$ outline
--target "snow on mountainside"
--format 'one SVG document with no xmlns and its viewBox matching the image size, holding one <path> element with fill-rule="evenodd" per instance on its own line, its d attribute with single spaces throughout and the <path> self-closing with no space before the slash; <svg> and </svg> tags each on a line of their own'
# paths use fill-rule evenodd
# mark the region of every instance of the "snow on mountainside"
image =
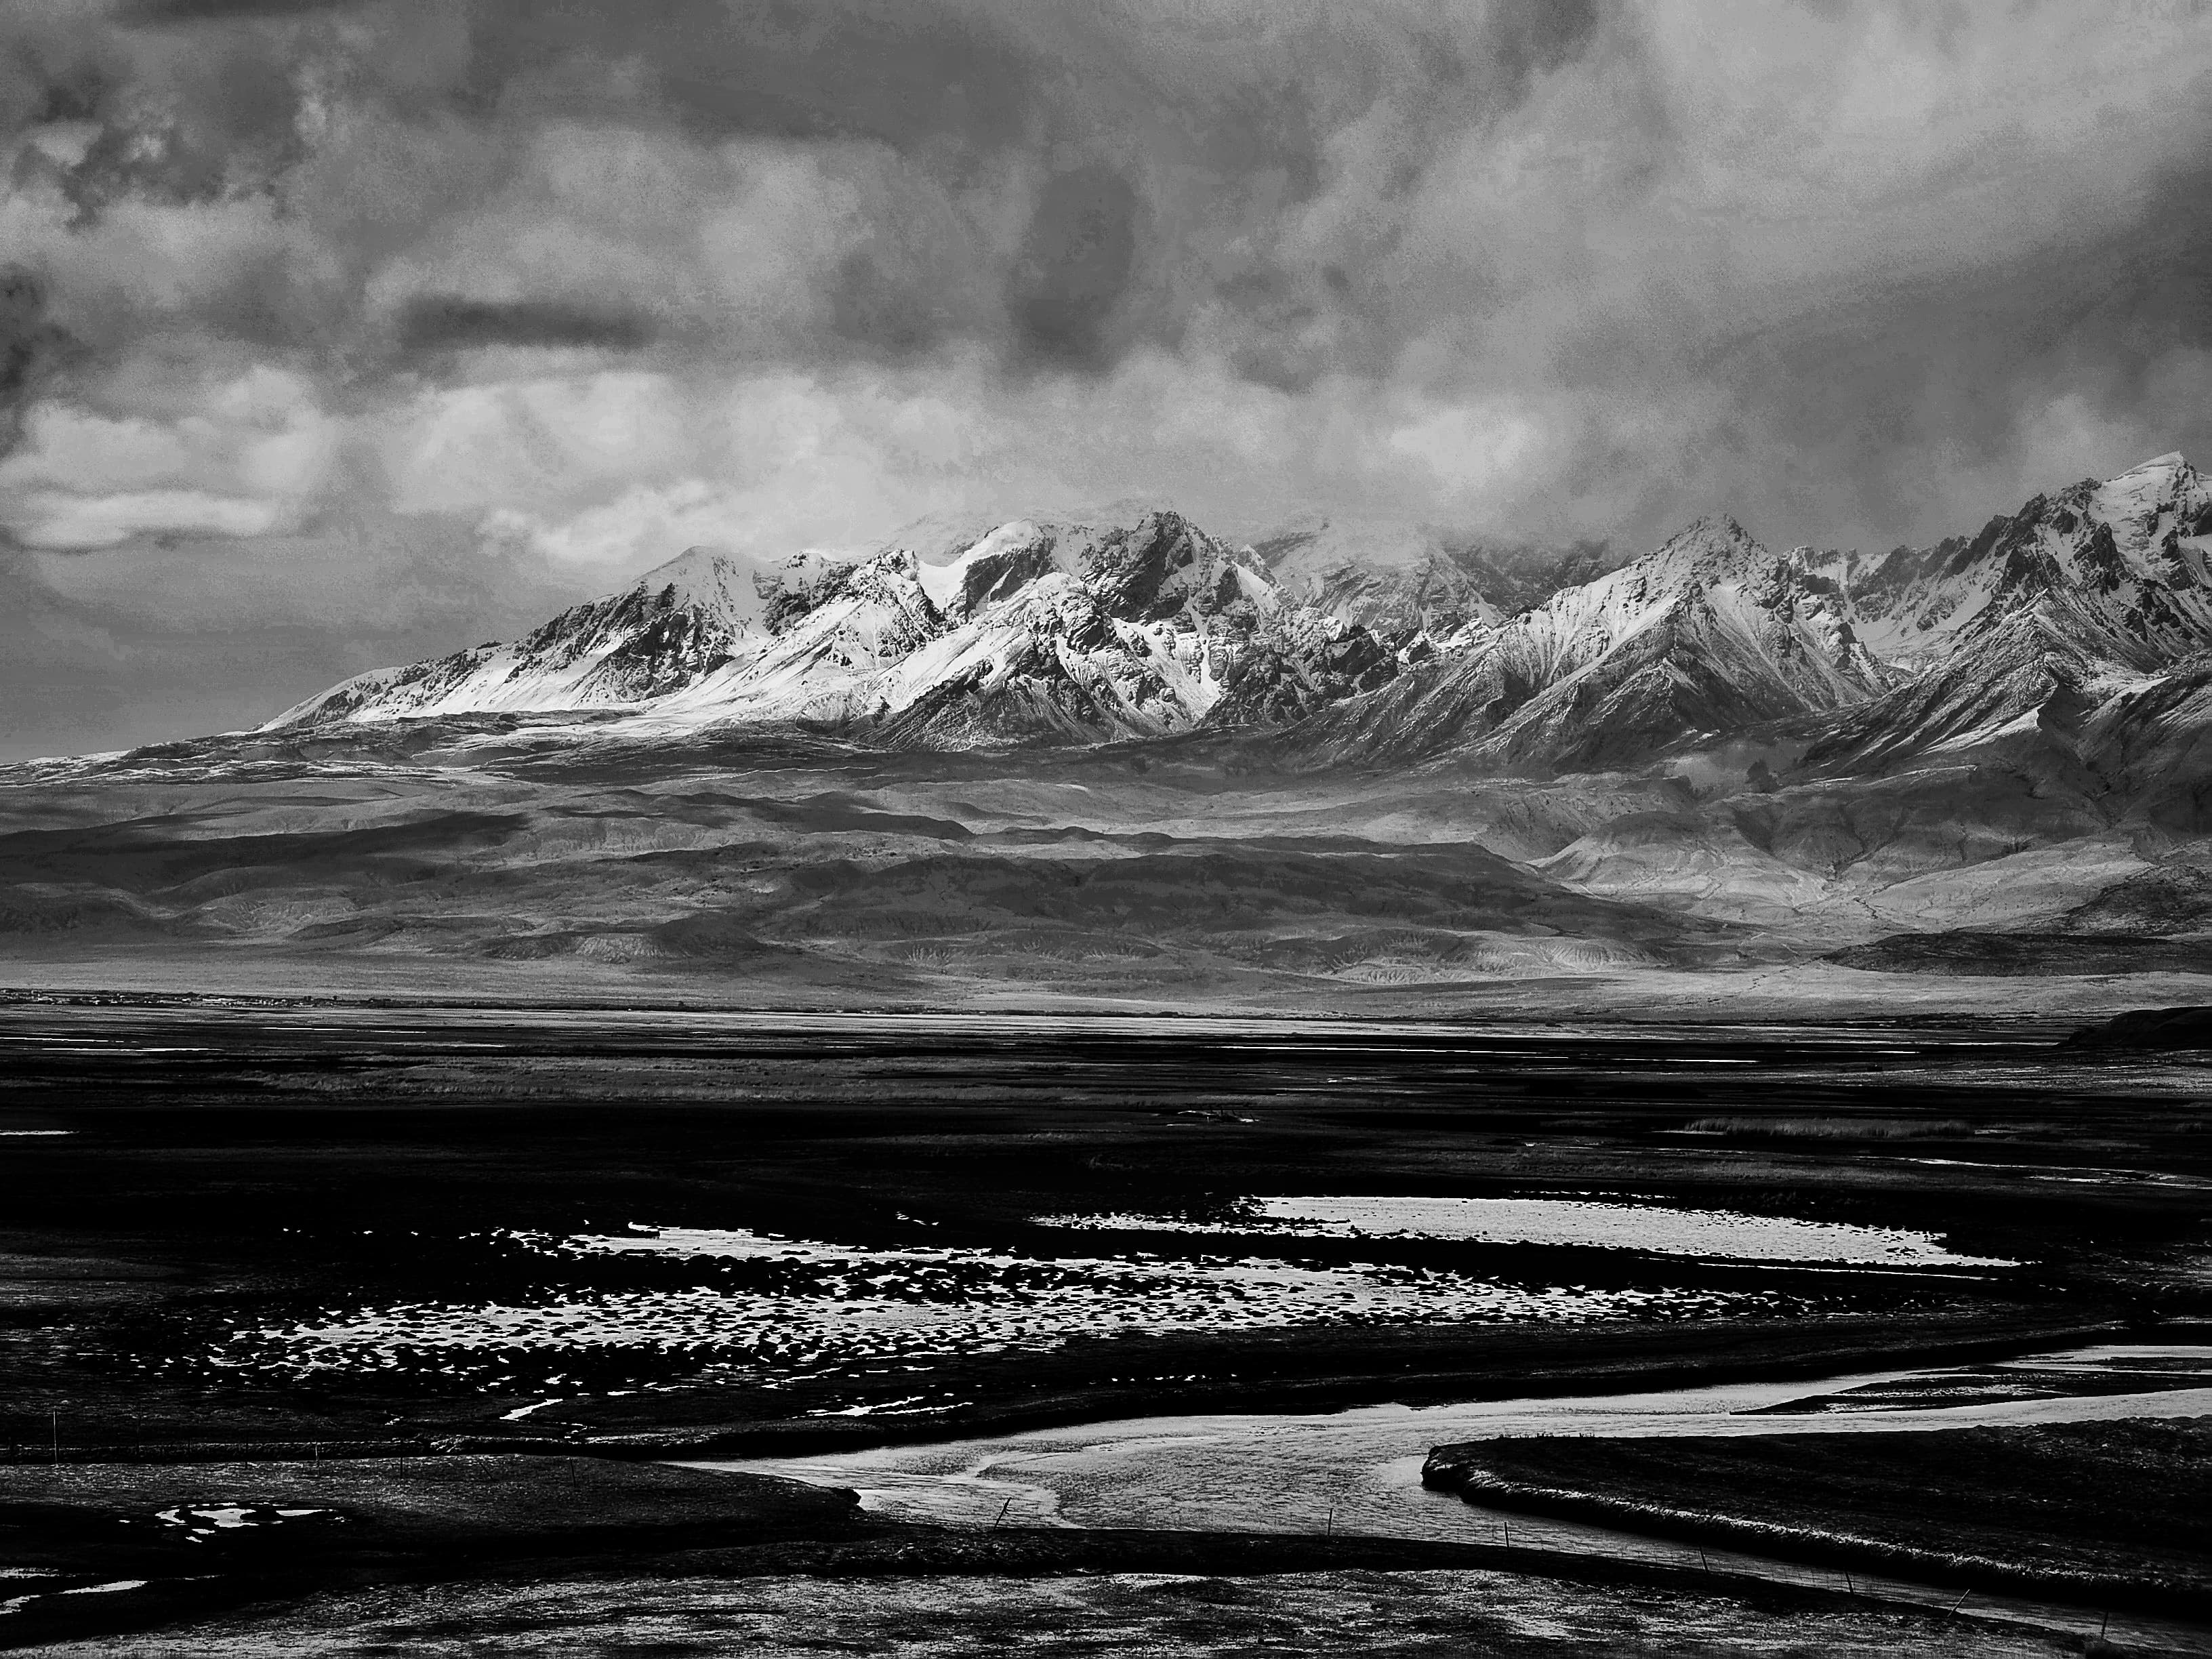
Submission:
<svg viewBox="0 0 2212 1659">
<path fill-rule="evenodd" d="M 1254 544 L 1276 581 L 1291 599 L 1397 642 L 1424 636 L 1447 647 L 1462 641 L 1471 625 L 1497 622 L 1543 599 L 1562 586 L 1590 580 L 1607 568 L 1603 544 L 1584 543 L 1565 550 L 1520 547 L 1491 548 L 1449 540 L 1430 527 L 1398 521 L 1326 518 L 1312 514 L 1273 531 Z"/>
<path fill-rule="evenodd" d="M 1829 579 L 1860 635 L 1917 677 L 1844 719 L 1808 759 L 1825 766 L 1876 763 L 1931 750 L 1954 750 L 2017 733 L 2040 732 L 2067 740 L 2091 709 L 2161 678 L 2212 646 L 2212 579 L 2206 568 L 2212 541 L 2212 483 L 2176 453 L 2147 462 L 2108 482 L 2087 481 L 1991 520 L 1980 533 L 1860 562 L 1807 559 L 1809 568 Z"/>
<path fill-rule="evenodd" d="M 1189 728 L 1218 701 L 1230 656 L 1279 599 L 1272 585 L 1237 552 L 1172 514 L 1148 513 L 1129 526 L 1017 521 L 994 530 L 944 563 L 912 566 L 946 628 L 872 686 L 878 706 L 857 712 L 882 720 L 881 738 L 899 743 L 996 742 L 1040 733 L 1078 738 L 1140 735 Z"/>
<path fill-rule="evenodd" d="M 926 599 L 909 575 L 810 553 L 769 566 L 696 547 L 648 573 L 623 592 L 572 607 L 518 642 L 484 644 L 437 660 L 358 676 L 276 717 L 269 729 L 338 720 L 374 720 L 468 712 L 542 712 L 637 708 L 696 690 L 707 683 L 741 685 L 754 702 L 782 707 L 803 703 L 861 665 L 895 661 L 934 627 Z"/>
<path fill-rule="evenodd" d="M 1889 660 L 1917 666 L 1999 628 L 2016 611 L 2038 605 L 2058 630 L 2115 662 L 2148 667 L 2197 647 L 2212 625 L 2212 586 L 2207 586 L 2206 550 L 2212 546 L 2212 483 L 2176 453 L 2145 463 L 2108 482 L 2087 481 L 1992 519 L 1978 535 L 1871 556 L 1798 550 L 1790 556 L 1809 577 L 1832 585 L 1869 648 Z"/>
<path fill-rule="evenodd" d="M 1420 665 L 1380 690 L 1316 714 L 1291 734 L 1291 746 L 1313 753 L 1412 761 L 1450 751 L 1477 761 L 1549 768 L 1614 765 L 1647 757 L 1686 738 L 1859 702 L 1889 684 L 1892 674 L 1860 644 L 1832 592 L 1755 541 L 1730 519 L 1700 520 L 1651 554 L 1597 580 L 1563 590 L 1521 615 L 1474 631 L 1465 648 Z"/>
<path fill-rule="evenodd" d="M 2197 696 L 2143 696 L 2212 647 L 2212 482 L 2172 454 L 2028 502 L 1971 536 L 1878 555 L 1769 551 L 1729 518 L 1701 520 L 1646 556 L 1599 574 L 1600 552 L 1480 554 L 1407 526 L 1310 520 L 1244 550 L 1159 509 L 910 526 L 872 556 L 758 562 L 696 548 L 618 592 L 568 610 L 522 640 L 358 677 L 277 717 L 273 727 L 483 711 L 611 710 L 684 727 L 721 722 L 804 720 L 886 745 L 1133 738 L 1208 727 L 1288 726 L 1279 749 L 1316 763 L 1395 764 L 1449 754 L 1468 763 L 1521 772 L 1619 769 L 1787 722 L 1806 768 L 1864 772 L 2034 732 L 2069 746 L 2084 732 L 2108 747 L 2134 742 L 2125 709 L 2157 710 L 2156 746 L 2184 742 Z M 1587 576 L 1551 591 L 1544 570 Z"/>
<path fill-rule="evenodd" d="M 1246 687 L 1237 707 L 1280 712 L 1376 683 L 1397 666 L 1361 628 L 1290 611 L 1261 562 L 1169 512 L 1146 511 L 1103 523 L 1018 519 L 977 532 L 921 526 L 866 558 L 807 555 L 772 565 L 695 548 L 619 592 L 567 611 L 520 642 L 481 646 L 442 659 L 359 676 L 278 716 L 271 727 L 486 711 L 625 710 L 679 724 L 806 720 L 891 742 L 959 744 L 1044 736 L 1087 740 L 1188 730 L 1220 705 L 1232 680 Z"/>
</svg>

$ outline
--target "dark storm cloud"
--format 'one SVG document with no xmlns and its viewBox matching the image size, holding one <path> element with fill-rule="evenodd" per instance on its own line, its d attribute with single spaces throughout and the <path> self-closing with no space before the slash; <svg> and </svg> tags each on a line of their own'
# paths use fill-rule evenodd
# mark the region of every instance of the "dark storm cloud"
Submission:
<svg viewBox="0 0 2212 1659">
<path fill-rule="evenodd" d="M 117 9 L 117 20 L 124 24 L 154 27 L 237 20 L 278 20 L 374 3 L 374 0 L 128 0 Z"/>
<path fill-rule="evenodd" d="M 96 128 L 82 154 L 64 169 L 58 185 L 81 216 L 96 216 L 109 201 L 134 198 L 204 202 L 240 189 L 267 186 L 305 155 L 297 126 L 301 106 L 298 67 L 260 31 L 159 35 L 156 46 L 131 30 L 34 17 L 16 31 L 0 18 L 0 142 L 46 123 L 87 123 Z M 19 185 L 26 157 L 16 157 Z M 68 15 L 58 4 L 51 15 Z"/>
<path fill-rule="evenodd" d="M 545 301 L 496 302 L 471 301 L 449 295 L 425 295 L 409 301 L 396 331 L 401 348 L 410 352 L 430 352 L 492 346 L 636 350 L 650 343 L 654 332 L 648 320 L 630 313 Z"/>
<path fill-rule="evenodd" d="M 1091 165 L 1056 174 L 1046 183 L 1030 218 L 1009 283 L 1008 304 L 1024 345 L 1054 364 L 1094 367 L 1109 358 L 1115 309 L 1129 287 L 1136 264 L 1140 202 L 1133 185 L 1109 167 Z"/>
<path fill-rule="evenodd" d="M 1506 82 L 1518 87 L 1535 75 L 1553 70 L 1572 60 L 1597 33 L 1609 9 L 1603 0 L 1543 0 L 1540 3 L 1498 7 L 1486 41 Z"/>
<path fill-rule="evenodd" d="M 1267 385 L 1300 386 L 1338 362 L 1367 368 L 1390 349 L 1360 306 L 1381 289 L 1346 268 L 1387 250 L 1395 232 L 1325 260 L 1283 244 L 1286 220 L 1316 195 L 1347 125 L 1377 121 L 1394 152 L 1375 186 L 1401 195 L 1464 131 L 1499 118 L 1605 33 L 1610 13 L 1596 3 L 1410 4 L 1372 11 L 1214 3 L 1030 8 L 974 0 L 638 0 L 624 6 L 545 5 L 536 0 L 380 0 L 354 6 L 262 0 L 132 0 L 106 33 L 51 0 L 31 74 L 44 100 L 101 125 L 63 186 L 82 216 L 132 198 L 215 202 L 265 189 L 320 229 L 317 280 L 366 280 L 368 267 L 496 201 L 542 134 L 598 123 L 672 137 L 696 149 L 753 142 L 820 154 L 830 186 L 857 191 L 863 234 L 805 271 L 788 246 L 763 252 L 825 297 L 811 322 L 705 295 L 689 307 L 665 293 L 605 295 L 614 309 L 653 313 L 690 337 L 716 337 L 739 359 L 875 349 L 890 360 L 963 339 L 1005 354 L 1011 368 L 1103 373 L 1141 349 L 1181 349 L 1200 313 L 1223 349 Z M 357 328 L 318 316 L 301 345 L 328 352 L 379 326 L 364 294 Z M 317 120 L 348 113 L 360 160 L 312 155 Z M 579 295 L 505 283 L 519 303 L 576 307 Z M 541 240 L 568 234 L 580 207 L 573 197 L 542 216 Z M 455 150 L 457 167 L 425 164 L 423 145 Z M 448 261 L 447 288 L 483 300 Z M 663 216 L 671 234 L 688 228 L 680 207 Z"/>
<path fill-rule="evenodd" d="M 42 381 L 65 361 L 72 343 L 66 334 L 47 319 L 48 299 L 45 285 L 36 275 L 17 265 L 0 266 L 0 456 L 12 448 L 20 437 L 23 410 Z"/>
<path fill-rule="evenodd" d="M 463 35 L 443 81 L 415 91 L 471 118 L 511 133 L 538 123 L 593 119 L 676 130 L 699 144 L 750 140 L 844 149 L 848 166 L 873 165 L 880 183 L 866 210 L 878 222 L 865 256 L 848 259 L 823 345 L 877 343 L 895 357 L 920 340 L 984 336 L 1018 363 L 1101 372 L 1143 346 L 1177 347 L 1199 307 L 1231 317 L 1250 287 L 1249 264 L 1277 263 L 1278 221 L 1319 188 L 1328 148 L 1346 123 L 1388 111 L 1401 129 L 1389 188 L 1402 191 L 1468 126 L 1498 119 L 1601 34 L 1610 13 L 1597 4 L 1504 3 L 1475 8 L 1413 6 L 1399 14 L 1194 5 L 1186 14 L 1121 4 L 1055 8 L 815 0 L 811 4 L 731 5 L 724 0 L 647 0 L 630 6 L 547 9 L 522 0 L 475 0 L 458 9 Z M 1346 291 L 1294 255 L 1294 279 L 1316 308 L 1341 314 Z M 964 298 L 948 305 L 945 286 L 981 283 L 1000 302 L 987 316 Z M 926 223 L 922 199 L 949 204 L 957 225 Z M 969 245 L 965 268 L 942 251 L 948 239 Z M 874 150 L 873 164 L 851 160 L 850 146 Z"/>
<path fill-rule="evenodd" d="M 703 135 L 815 139 L 859 137 L 903 146 L 945 140 L 974 150 L 1017 142 L 1030 126 L 1041 67 L 1021 45 L 1015 15 L 931 0 L 776 0 L 734 5 L 725 0 L 633 0 L 630 4 L 549 7 L 535 0 L 470 0 L 461 9 L 467 21 L 468 60 L 448 89 L 465 107 L 513 115 L 564 107 L 677 124 Z"/>
<path fill-rule="evenodd" d="M 1901 274 L 1841 303 L 1809 309 L 1751 335 L 1726 338 L 1687 373 L 1724 393 L 1740 447 L 1716 472 L 1718 488 L 1739 500 L 1757 500 L 1780 534 L 1814 530 L 1825 519 L 1870 526 L 1962 524 L 2007 503 L 2003 491 L 2047 489 L 2176 447 L 2212 466 L 2212 406 L 2198 397 L 2177 400 L 2160 379 L 2212 358 L 2212 167 L 2184 169 L 2148 185 L 2141 210 L 2117 232 L 2086 239 L 2053 223 L 1971 281 Z M 2081 432 L 2039 435 L 2035 427 L 2055 404 L 2077 410 Z M 1977 471 L 2019 457 L 2023 468 L 1993 495 Z"/>
<path fill-rule="evenodd" d="M 0 138 L 15 147 L 8 253 L 36 283 L 42 333 L 11 395 L 92 411 L 17 484 L 16 519 L 68 495 L 78 538 L 176 498 L 201 522 L 248 522 L 261 479 L 285 477 L 284 526 L 316 509 L 302 478 L 534 526 L 552 546 L 592 514 L 647 522 L 706 491 L 744 489 L 747 514 L 807 537 L 810 509 L 878 477 L 883 510 L 1036 485 L 1105 497 L 1175 491 L 1247 520 L 1303 506 L 1401 513 L 1495 532 L 1653 537 L 1700 511 L 1732 507 L 1773 539 L 1937 535 L 2034 488 L 2169 447 L 2209 448 L 2204 187 L 2212 156 L 2212 11 L 2168 4 L 2121 30 L 2057 3 L 1983 13 L 1875 1 L 1620 7 L 1600 0 L 635 0 L 625 5 L 509 1 L 13 0 L 0 28 Z M 206 452 L 236 471 L 215 501 L 182 470 Z M 310 438 L 365 452 L 310 467 Z"/>
</svg>

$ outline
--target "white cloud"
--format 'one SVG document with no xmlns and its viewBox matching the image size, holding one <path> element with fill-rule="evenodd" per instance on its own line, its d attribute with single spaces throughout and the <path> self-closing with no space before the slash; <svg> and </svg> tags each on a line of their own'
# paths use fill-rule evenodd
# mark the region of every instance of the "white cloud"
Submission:
<svg viewBox="0 0 2212 1659">
<path fill-rule="evenodd" d="M 149 414 L 111 414 L 57 401 L 39 402 L 27 412 L 23 444 L 0 464 L 0 525 L 33 548 L 78 550 L 112 546 L 142 533 L 258 536 L 295 525 L 331 471 L 340 437 L 339 425 L 323 411 L 309 383 L 285 371 L 259 366 L 234 378 L 200 387 L 178 408 Z"/>
<path fill-rule="evenodd" d="M 534 135 L 510 179 L 488 200 L 463 201 L 425 228 L 415 244 L 381 263 L 365 285 L 369 311 L 388 320 L 420 296 L 450 296 L 497 304 L 543 300 L 649 318 L 662 328 L 736 352 L 768 352 L 815 343 L 825 331 L 838 261 L 868 238 L 871 224 L 862 211 L 862 186 L 899 169 L 895 157 L 871 148 L 748 140 L 702 149 L 670 134 L 562 122 Z"/>
<path fill-rule="evenodd" d="M 702 542 L 771 556 L 810 546 L 864 546 L 925 513 L 1014 510 L 1137 497 L 1181 506 L 1207 522 L 1253 527 L 1316 503 L 1354 501 L 1367 512 L 1500 514 L 1553 471 L 1567 445 L 1542 403 L 1516 397 L 1433 398 L 1341 377 L 1303 396 L 1251 383 L 1217 360 L 1142 350 L 1103 380 L 1066 374 L 1009 385 L 982 359 L 936 361 L 907 369 L 678 375 L 615 372 L 498 382 L 428 393 L 392 413 L 380 445 L 396 496 L 406 510 L 475 514 L 490 542 L 528 550 L 555 566 L 629 573 Z"/>
<path fill-rule="evenodd" d="M 601 375 L 474 388 L 432 397 L 412 410 L 385 450 L 402 501 L 411 507 L 479 512 L 488 539 L 528 548 L 553 564 L 625 570 L 651 565 L 699 542 L 773 555 L 807 546 L 863 544 L 907 519 L 970 499 L 980 479 L 963 474 L 978 415 L 973 401 L 905 394 L 874 375 L 857 372 L 840 377 L 767 374 L 692 383 L 662 375 Z"/>
<path fill-rule="evenodd" d="M 1480 405 L 1450 405 L 1419 411 L 1388 431 L 1387 447 L 1420 464 L 1432 478 L 1436 488 L 1446 499 L 1494 499 L 1502 484 L 1510 487 L 1541 454 L 1543 435 L 1539 423 L 1507 402 Z"/>
<path fill-rule="evenodd" d="M 379 444 L 398 511 L 411 513 L 510 508 L 570 512 L 608 498 L 635 482 L 678 479 L 698 451 L 700 434 L 670 377 L 643 372 L 611 371 L 457 386 L 423 392 L 384 420 Z"/>
<path fill-rule="evenodd" d="M 172 489 L 87 495 L 34 489 L 24 495 L 13 524 L 24 542 L 35 548 L 76 550 L 112 547 L 143 533 L 193 533 L 257 538 L 279 526 L 282 510 L 273 502 L 185 489 Z"/>
</svg>

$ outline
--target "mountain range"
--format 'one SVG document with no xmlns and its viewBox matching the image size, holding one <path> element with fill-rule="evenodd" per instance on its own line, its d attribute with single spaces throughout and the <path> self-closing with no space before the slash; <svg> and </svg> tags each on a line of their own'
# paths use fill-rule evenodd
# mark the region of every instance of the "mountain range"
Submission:
<svg viewBox="0 0 2212 1659">
<path fill-rule="evenodd" d="M 278 716 L 273 726 L 495 711 L 621 710 L 648 716 L 664 729 L 726 721 L 795 722 L 891 745 L 972 745 L 1028 738 L 1099 740 L 1185 732 L 1215 718 L 1279 718 L 1367 688 L 1395 673 L 1397 660 L 1362 623 L 1291 599 L 1255 552 L 1227 544 L 1172 512 L 1153 510 L 1100 523 L 1021 519 L 938 537 L 902 536 L 866 557 L 838 560 L 811 553 L 762 564 L 705 548 L 693 548 L 619 592 L 565 611 L 523 640 L 354 678 Z"/>
<path fill-rule="evenodd" d="M 617 593 L 564 611 L 525 638 L 353 678 L 276 716 L 269 729 L 485 713 L 621 714 L 663 732 L 730 724 L 794 724 L 883 747 L 955 747 L 1145 738 L 1197 731 L 1279 730 L 1278 751 L 1344 763 L 1401 764 L 1449 756 L 1505 773 L 1603 769 L 1796 728 L 1814 764 L 1864 768 L 2036 730 L 2109 743 L 2170 698 L 2212 641 L 2212 483 L 2176 454 L 2036 499 L 1971 536 L 1878 555 L 1766 549 L 1729 518 L 1698 520 L 1646 556 L 1599 573 L 1584 549 L 1537 569 L 1583 577 L 1534 593 L 1528 568 L 1513 571 L 1416 532 L 1346 534 L 1324 523 L 1234 546 L 1168 510 L 1141 510 L 1088 522 L 1027 519 L 898 538 L 865 557 L 802 554 L 772 563 L 695 547 Z"/>
<path fill-rule="evenodd" d="M 869 553 L 760 561 L 700 547 L 517 638 L 349 679 L 249 732 L 0 773 L 0 957 L 86 963 L 253 963 L 264 978 L 519 975 L 526 987 L 646 974 L 708 975 L 726 995 L 842 1001 L 1077 994 L 1287 1006 L 1394 994 L 1429 1008 L 1479 997 L 1614 997 L 1919 999 L 1932 974 L 1986 1000 L 2045 982 L 2077 1001 L 2164 975 L 2201 1001 L 2212 958 L 2212 482 L 2175 454 L 2034 498 L 1969 534 L 1875 554 L 1765 546 L 1726 516 L 1701 520 L 1638 558 L 1601 548 L 1479 548 L 1416 527 L 1312 520 L 1239 544 L 1159 507 L 915 526 Z"/>
</svg>

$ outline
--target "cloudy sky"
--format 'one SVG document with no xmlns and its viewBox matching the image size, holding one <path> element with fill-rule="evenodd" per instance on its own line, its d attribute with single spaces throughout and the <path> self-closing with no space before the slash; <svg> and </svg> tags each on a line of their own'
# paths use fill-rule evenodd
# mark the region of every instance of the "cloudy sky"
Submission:
<svg viewBox="0 0 2212 1659">
<path fill-rule="evenodd" d="M 764 551 L 866 544 L 921 514 L 1150 497 L 1239 535 L 1304 512 L 1420 520 L 1483 538 L 1650 543 L 1700 511 L 1730 509 L 1770 543 L 1887 544 L 1966 529 L 2030 494 L 2173 448 L 2212 458 L 2212 14 L 2197 3 L 1496 0 L 0 0 L 0 755 L 119 744 L 252 721 L 346 673 L 501 635 L 701 541 Z"/>
</svg>

